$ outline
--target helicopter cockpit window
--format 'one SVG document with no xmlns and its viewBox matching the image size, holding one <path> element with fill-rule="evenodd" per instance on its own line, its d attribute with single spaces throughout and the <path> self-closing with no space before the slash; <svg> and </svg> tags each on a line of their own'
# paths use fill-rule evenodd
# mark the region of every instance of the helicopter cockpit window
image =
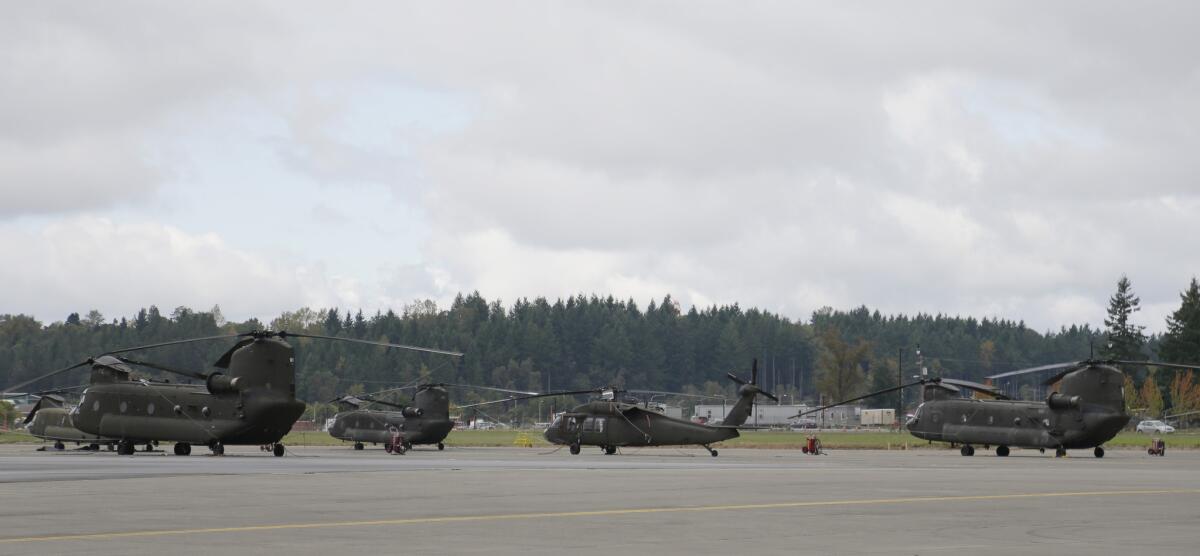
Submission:
<svg viewBox="0 0 1200 556">
<path fill-rule="evenodd" d="M 549 428 L 553 429 L 560 428 L 562 423 L 562 415 L 556 415 L 550 424 Z"/>
<path fill-rule="evenodd" d="M 921 403 L 916 409 L 906 424 L 911 424 L 916 423 L 920 420 L 922 410 L 924 406 L 924 403 Z"/>
</svg>

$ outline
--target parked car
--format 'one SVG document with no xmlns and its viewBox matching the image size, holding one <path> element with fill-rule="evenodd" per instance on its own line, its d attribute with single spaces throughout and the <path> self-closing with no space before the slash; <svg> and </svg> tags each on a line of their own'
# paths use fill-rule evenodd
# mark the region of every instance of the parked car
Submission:
<svg viewBox="0 0 1200 556">
<path fill-rule="evenodd" d="M 1148 420 L 1142 421 L 1135 427 L 1138 433 L 1161 433 L 1163 434 L 1175 432 L 1175 428 L 1159 420 Z"/>
</svg>

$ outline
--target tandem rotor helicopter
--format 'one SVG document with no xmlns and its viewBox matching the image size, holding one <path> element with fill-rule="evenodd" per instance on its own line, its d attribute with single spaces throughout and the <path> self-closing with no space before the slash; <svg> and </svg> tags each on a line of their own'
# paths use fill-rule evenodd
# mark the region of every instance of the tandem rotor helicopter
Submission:
<svg viewBox="0 0 1200 556">
<path fill-rule="evenodd" d="M 1103 446 L 1127 425 L 1132 417 L 1126 411 L 1124 397 L 1124 374 L 1117 365 L 1150 366 L 1183 369 L 1198 369 L 1200 365 L 1186 365 L 1163 362 L 1089 359 L 1084 361 L 1050 364 L 987 377 L 994 379 L 1055 370 L 1060 371 L 1042 383 L 1047 386 L 1058 385 L 1044 401 L 1012 400 L 989 385 L 947 378 L 927 378 L 800 413 L 793 418 L 914 386 L 922 386 L 923 401 L 904 426 L 913 436 L 925 440 L 958 444 L 963 456 L 974 456 L 976 446 L 995 447 L 996 456 L 1008 456 L 1012 447 L 1055 451 L 1056 458 L 1066 456 L 1069 449 L 1092 449 L 1096 458 L 1106 455 Z M 989 399 L 969 399 L 958 396 L 962 388 L 986 395 Z"/>
<path fill-rule="evenodd" d="M 537 392 L 527 392 L 498 388 L 461 384 L 432 383 L 385 390 L 368 395 L 356 396 L 348 395 L 334 400 L 341 410 L 335 417 L 328 431 L 334 438 L 346 441 L 353 441 L 355 450 L 364 450 L 364 443 L 383 444 L 386 452 L 401 455 L 417 444 L 436 445 L 439 450 L 445 450 L 444 440 L 455 425 L 450 416 L 448 387 L 476 389 L 529 396 L 536 396 Z M 411 405 L 403 405 L 373 397 L 386 393 L 414 389 Z M 372 404 L 392 408 L 387 410 L 369 409 Z M 469 404 L 458 407 L 467 408 L 495 402 L 484 402 L 479 404 Z"/>
<path fill-rule="evenodd" d="M 115 350 L 6 388 L 5 393 L 46 378 L 86 366 L 91 366 L 90 382 L 79 403 L 70 413 L 72 425 L 84 433 L 116 442 L 118 455 L 132 455 L 136 445 L 146 444 L 148 450 L 159 441 L 175 442 L 174 454 L 188 456 L 193 445 L 206 446 L 216 455 L 223 455 L 225 445 L 268 445 L 275 456 L 284 456 L 285 448 L 281 441 L 305 410 L 305 403 L 295 398 L 296 378 L 294 348 L 287 342 L 288 338 L 307 338 L 355 343 L 461 357 L 461 353 L 406 345 L 281 331 L 255 331 L 246 333 L 179 340 Z M 236 339 L 238 341 L 213 364 L 218 370 L 207 373 L 174 369 L 146 361 L 131 359 L 121 354 L 196 342 Z M 133 378 L 134 367 L 143 367 L 202 380 L 204 385 L 166 383 Z"/>
</svg>

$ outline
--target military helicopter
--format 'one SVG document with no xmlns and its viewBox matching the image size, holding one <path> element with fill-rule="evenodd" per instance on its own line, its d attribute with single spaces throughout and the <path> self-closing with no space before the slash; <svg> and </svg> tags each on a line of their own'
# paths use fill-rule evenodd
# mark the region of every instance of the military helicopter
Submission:
<svg viewBox="0 0 1200 556">
<path fill-rule="evenodd" d="M 256 445 L 269 447 L 276 457 L 286 453 L 281 439 L 305 410 L 305 404 L 295 398 L 294 348 L 285 340 L 292 337 L 331 340 L 457 356 L 461 353 L 398 344 L 280 331 L 255 331 L 239 334 L 187 339 L 121 349 L 43 375 L 5 389 L 12 390 L 39 380 L 85 366 L 91 366 L 91 377 L 80 403 L 70 414 L 74 426 L 85 433 L 117 440 L 117 454 L 132 455 L 137 444 L 150 445 L 158 441 L 173 441 L 175 455 L 188 456 L 193 445 L 208 446 L 214 455 L 223 455 L 225 445 Z M 120 354 L 175 345 L 233 338 L 239 340 L 212 365 L 219 370 L 206 373 L 173 369 L 150 362 L 131 359 Z M 133 378 L 134 365 L 203 380 L 203 385 L 168 383 Z"/>
<path fill-rule="evenodd" d="M 335 401 L 342 410 L 335 415 L 333 424 L 329 428 L 330 435 L 343 441 L 353 441 L 355 450 L 364 450 L 364 443 L 383 444 L 388 453 L 402 455 L 415 445 L 424 444 L 436 444 L 438 450 L 445 450 L 444 440 L 455 425 L 449 415 L 449 397 L 446 388 L 451 387 L 478 389 L 525 395 L 534 395 L 538 393 L 462 384 L 432 383 L 386 390 L 363 396 L 343 396 Z M 372 396 L 414 388 L 411 405 L 403 405 L 379 399 Z M 367 407 L 374 404 L 388 407 L 392 410 L 375 410 Z M 477 404 L 470 404 L 462 407 L 472 407 Z"/>
<path fill-rule="evenodd" d="M 65 449 L 65 442 L 72 442 L 77 445 L 84 444 L 86 449 L 99 450 L 101 444 L 106 444 L 111 451 L 118 440 L 85 433 L 75 427 L 71 419 L 71 409 L 60 391 L 38 392 L 39 399 L 23 420 L 23 425 L 31 436 L 45 440 L 53 440 L 56 451 Z"/>
<path fill-rule="evenodd" d="M 757 384 L 757 359 L 752 365 L 752 375 L 749 383 L 731 372 L 727 376 L 739 385 L 737 401 L 719 425 L 702 424 L 667 416 L 637 403 L 624 402 L 616 399 L 620 391 L 613 389 L 589 390 L 540 394 L 517 399 L 552 396 L 586 394 L 600 392 L 603 398 L 583 404 L 556 416 L 544 433 L 544 437 L 551 443 L 568 446 L 571 454 L 579 455 L 582 446 L 598 446 L 608 455 L 614 454 L 619 447 L 700 445 L 714 457 L 718 457 L 718 452 L 711 444 L 738 437 L 739 431 L 751 414 L 754 402 L 759 395 L 778 401 L 774 395 L 761 389 Z M 671 394 L 666 392 L 629 390 L 625 392 Z"/>
<path fill-rule="evenodd" d="M 1130 365 L 1193 369 L 1200 366 L 1145 361 L 1089 360 L 1052 364 L 1005 373 L 1003 377 L 1055 370 L 1061 371 L 1044 382 L 1046 386 L 1057 384 L 1057 388 L 1043 401 L 1011 400 L 991 386 L 967 381 L 943 378 L 928 378 L 800 413 L 797 417 L 913 386 L 923 386 L 923 401 L 904 426 L 917 438 L 959 445 L 962 456 L 974 456 L 976 446 L 995 447 L 996 456 L 1008 456 L 1012 447 L 1055 450 L 1056 457 L 1067 456 L 1067 450 L 1092 448 L 1095 457 L 1102 458 L 1105 454 L 1103 444 L 1113 438 L 1132 418 L 1125 410 L 1123 373 L 1115 365 Z M 982 394 L 992 399 L 967 399 L 959 396 L 961 387 Z"/>
</svg>

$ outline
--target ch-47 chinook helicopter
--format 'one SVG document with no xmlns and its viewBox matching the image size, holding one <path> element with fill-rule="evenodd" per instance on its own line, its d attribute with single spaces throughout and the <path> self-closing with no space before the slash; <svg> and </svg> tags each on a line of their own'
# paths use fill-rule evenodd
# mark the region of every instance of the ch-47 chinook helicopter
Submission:
<svg viewBox="0 0 1200 556">
<path fill-rule="evenodd" d="M 923 401 L 905 425 L 908 431 L 918 438 L 960 445 L 962 456 L 974 456 L 975 446 L 996 446 L 995 454 L 1002 457 L 1010 454 L 1010 447 L 1054 450 L 1057 457 L 1066 456 L 1067 450 L 1092 448 L 1095 457 L 1100 458 L 1105 454 L 1103 444 L 1113 438 L 1130 420 L 1124 401 L 1124 374 L 1116 365 L 1153 366 L 1194 370 L 1200 366 L 1143 361 L 1103 360 L 1087 360 L 1040 366 L 989 377 L 996 378 L 1056 370 L 1061 371 L 1043 382 L 1046 386 L 1059 385 L 1044 401 L 1010 400 L 993 387 L 968 381 L 942 378 L 928 378 L 804 412 L 800 416 L 913 386 L 923 386 Z M 958 396 L 961 387 L 989 396 L 993 399 L 968 399 Z"/>
<path fill-rule="evenodd" d="M 281 439 L 305 410 L 305 403 L 295 398 L 295 367 L 294 348 L 285 340 L 292 337 L 332 340 L 458 356 L 460 353 L 397 344 L 279 331 L 257 331 L 240 334 L 188 339 L 115 350 L 10 387 L 6 391 L 84 366 L 91 366 L 91 378 L 79 404 L 71 413 L 73 425 L 85 433 L 117 440 L 117 452 L 123 455 L 133 455 L 136 445 L 173 440 L 175 455 L 189 455 L 193 445 L 208 446 L 216 456 L 223 454 L 225 445 L 268 445 L 276 457 L 286 453 Z M 173 369 L 154 363 L 127 358 L 120 354 L 181 344 L 236 338 L 237 342 L 212 365 L 219 370 L 206 373 Z M 203 380 L 203 385 L 167 383 L 133 378 L 134 365 Z"/>
<path fill-rule="evenodd" d="M 334 418 L 334 422 L 329 428 L 330 435 L 341 440 L 353 441 L 355 450 L 364 450 L 364 443 L 383 444 L 388 453 L 402 455 L 414 445 L 435 444 L 440 451 L 445 448 L 444 441 L 454 424 L 449 415 L 450 407 L 447 387 L 469 388 L 524 395 L 534 395 L 538 393 L 462 384 L 434 383 L 386 390 L 369 395 L 355 396 L 348 395 L 335 400 L 341 410 Z M 415 388 L 410 405 L 403 405 L 373 397 L 385 393 Z M 370 409 L 372 403 L 390 408 L 386 410 Z M 476 404 L 470 404 L 462 407 L 471 407 Z"/>
<path fill-rule="evenodd" d="M 72 442 L 77 445 L 84 444 L 86 449 L 99 450 L 100 444 L 106 444 L 111 451 L 116 443 L 116 439 L 106 438 L 83 432 L 74 426 L 70 414 L 71 410 L 60 391 L 38 393 L 40 398 L 23 420 L 23 424 L 30 435 L 40 439 L 54 441 L 54 449 L 63 450 L 66 442 Z"/>
<path fill-rule="evenodd" d="M 702 424 L 667 416 L 637 403 L 617 401 L 618 390 L 601 389 L 602 398 L 578 406 L 557 416 L 545 431 L 543 436 L 551 443 L 568 446 L 571 454 L 579 454 L 582 446 L 598 446 L 608 455 L 614 454 L 619 447 L 674 446 L 697 445 L 704 447 L 715 458 L 719 453 L 711 444 L 738 437 L 739 431 L 751 414 L 755 400 L 759 395 L 778 401 L 774 395 L 761 389 L 757 384 L 757 359 L 752 366 L 752 377 L 749 383 L 731 372 L 727 376 L 739 385 L 737 401 L 719 425 Z M 579 391 L 547 393 L 515 399 L 596 393 L 597 389 Z M 629 390 L 627 392 L 670 394 L 665 392 Z"/>
</svg>

